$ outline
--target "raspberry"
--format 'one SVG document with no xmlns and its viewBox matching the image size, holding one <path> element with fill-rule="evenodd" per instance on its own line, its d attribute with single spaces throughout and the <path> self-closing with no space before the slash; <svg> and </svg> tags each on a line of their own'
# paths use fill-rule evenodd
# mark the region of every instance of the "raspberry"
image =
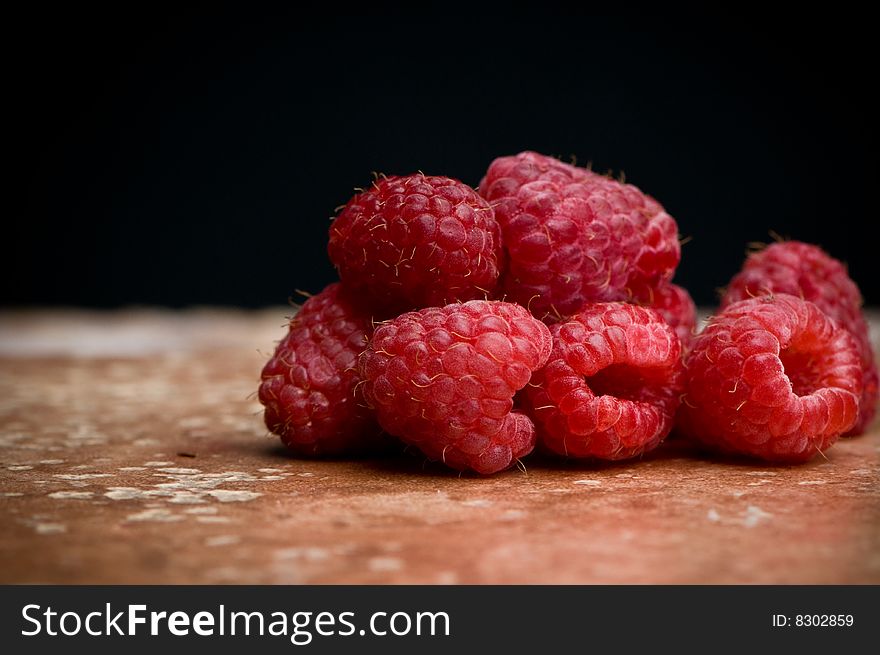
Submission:
<svg viewBox="0 0 880 655">
<path fill-rule="evenodd" d="M 491 164 L 480 186 L 480 193 L 494 205 L 510 265 L 500 285 L 507 297 L 528 307 L 543 320 L 554 322 L 576 313 L 587 303 L 599 301 L 628 300 L 634 287 L 655 286 L 670 279 L 681 257 L 676 223 L 657 202 L 634 187 L 529 152 L 497 159 Z"/>
<path fill-rule="evenodd" d="M 468 186 L 452 178 L 416 174 L 404 177 L 381 177 L 368 189 L 354 196 L 331 225 L 328 251 L 344 285 L 360 298 L 367 299 L 370 308 L 393 316 L 406 310 L 489 296 L 496 287 L 501 267 L 500 231 L 491 206 Z"/>
<path fill-rule="evenodd" d="M 867 324 L 861 310 L 862 300 L 858 287 L 849 276 L 844 264 L 830 256 L 817 246 L 797 241 L 775 243 L 748 257 L 741 272 L 732 279 L 722 299 L 722 308 L 744 299 L 767 293 L 784 293 L 798 296 L 814 303 L 824 312 L 851 332 L 857 343 L 863 370 L 863 387 L 860 403 L 859 419 L 848 435 L 862 434 L 876 413 L 879 391 L 878 384 L 878 371 Z"/>
<path fill-rule="evenodd" d="M 841 434 L 852 427 L 858 417 L 858 400 L 861 389 L 861 368 L 856 344 L 851 335 L 812 303 L 786 294 L 734 302 L 713 318 L 695 339 L 693 347 L 686 359 L 686 396 L 679 412 L 679 426 L 682 432 L 709 447 L 726 453 L 746 455 L 770 461 L 787 462 L 805 461 L 832 445 Z"/>
<path fill-rule="evenodd" d="M 518 305 L 496 301 L 471 301 L 404 314 L 378 327 L 368 347 L 359 360 L 359 371 L 364 380 L 364 396 L 375 409 L 380 425 L 389 433 L 418 448 L 431 459 L 440 460 L 452 468 L 489 474 L 508 468 L 514 460 L 531 452 L 535 442 L 533 423 L 523 414 L 512 411 L 514 394 L 528 383 L 532 373 L 543 365 L 550 353 L 551 339 L 547 327 Z"/>
<path fill-rule="evenodd" d="M 655 448 L 670 432 L 683 388 L 683 373 L 680 343 L 673 331 L 653 310 L 617 302 L 591 304 L 565 322 L 552 325 L 553 348 L 546 366 L 535 374 L 526 392 L 526 408 L 536 425 L 540 444 L 551 452 L 571 457 L 617 460 L 635 456 Z"/>
<path fill-rule="evenodd" d="M 265 406 L 265 422 L 270 431 L 278 435 L 287 446 L 299 455 L 312 456 L 349 454 L 371 450 L 383 443 L 379 429 L 370 410 L 355 398 L 354 391 L 360 379 L 355 369 L 357 356 L 363 350 L 372 331 L 371 319 L 354 308 L 339 284 L 331 284 L 320 293 L 310 298 L 290 322 L 288 333 L 278 345 L 273 356 L 263 368 L 258 400 Z"/>
<path fill-rule="evenodd" d="M 654 288 L 648 287 L 635 291 L 633 301 L 640 305 L 649 307 L 657 312 L 669 326 L 673 328 L 681 342 L 683 349 L 688 349 L 694 336 L 696 328 L 696 310 L 695 303 L 686 289 L 675 284 L 665 283 Z"/>
</svg>

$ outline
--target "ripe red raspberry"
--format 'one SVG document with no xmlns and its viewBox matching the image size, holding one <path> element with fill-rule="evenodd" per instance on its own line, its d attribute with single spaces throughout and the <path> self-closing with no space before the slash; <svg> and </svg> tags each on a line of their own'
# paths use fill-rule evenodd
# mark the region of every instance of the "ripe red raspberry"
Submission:
<svg viewBox="0 0 880 655">
<path fill-rule="evenodd" d="M 328 251 L 344 285 L 360 298 L 366 299 L 370 308 L 392 316 L 406 310 L 489 296 L 494 291 L 500 273 L 502 253 L 499 228 L 490 205 L 470 187 L 456 180 L 444 177 L 415 174 L 404 177 L 380 177 L 367 189 L 352 198 L 331 225 Z"/>
<path fill-rule="evenodd" d="M 339 284 L 331 284 L 319 294 L 309 298 L 290 322 L 288 333 L 278 345 L 273 356 L 263 368 L 258 400 L 265 406 L 265 422 L 270 431 L 278 435 L 287 446 L 299 455 L 312 456 L 348 454 L 370 450 L 382 444 L 381 432 L 370 410 L 355 397 L 354 390 L 360 380 L 355 368 L 358 354 L 362 352 L 372 331 L 371 318 L 354 308 Z"/>
<path fill-rule="evenodd" d="M 508 468 L 513 461 L 531 452 L 535 442 L 533 424 L 524 414 L 512 411 L 514 394 L 528 383 L 532 372 L 543 365 L 550 351 L 551 341 L 547 327 L 518 305 L 496 301 L 472 301 L 404 314 L 378 327 L 367 349 L 359 358 L 359 371 L 364 380 L 364 396 L 375 409 L 380 425 L 389 433 L 418 448 L 427 456 L 458 470 L 470 469 L 482 474 L 490 474 Z"/>
<path fill-rule="evenodd" d="M 681 341 L 684 350 L 688 349 L 695 334 L 697 320 L 695 303 L 686 289 L 677 285 L 669 283 L 665 283 L 655 287 L 647 287 L 634 291 L 633 301 L 640 305 L 648 307 L 656 311 L 666 323 L 672 327 Z"/>
<path fill-rule="evenodd" d="M 554 164 L 534 153 L 522 153 L 516 156 L 497 159 L 490 166 L 480 186 L 480 193 L 493 204 L 510 264 L 500 286 L 507 297 L 530 308 L 535 315 L 550 323 L 574 314 L 589 302 L 630 299 L 634 287 L 655 286 L 670 279 L 680 259 L 676 223 L 657 202 L 634 187 L 558 162 Z"/>
<path fill-rule="evenodd" d="M 655 448 L 670 432 L 683 389 L 683 373 L 680 342 L 672 330 L 653 310 L 625 303 L 595 303 L 587 306 L 567 321 L 552 326 L 553 348 L 546 366 L 535 374 L 526 392 L 526 409 L 535 422 L 540 444 L 554 453 L 571 457 L 616 460 L 630 458 Z"/>
<path fill-rule="evenodd" d="M 857 343 L 863 370 L 863 387 L 860 403 L 859 419 L 848 435 L 862 434 L 875 415 L 880 389 L 878 385 L 878 371 L 867 324 L 862 312 L 862 299 L 858 287 L 849 276 L 844 264 L 830 256 L 817 246 L 797 241 L 775 243 L 748 257 L 741 271 L 731 281 L 722 299 L 722 308 L 744 299 L 768 293 L 784 293 L 797 296 L 814 303 L 824 312 L 851 332 Z"/>
<path fill-rule="evenodd" d="M 856 345 L 849 332 L 827 316 L 814 304 L 786 294 L 734 302 L 713 318 L 696 339 L 686 361 L 686 394 L 679 412 L 679 426 L 682 432 L 709 447 L 726 453 L 741 454 L 771 461 L 788 462 L 804 461 L 832 445 L 841 434 L 852 427 L 858 416 L 858 398 L 861 391 L 861 369 Z"/>
</svg>

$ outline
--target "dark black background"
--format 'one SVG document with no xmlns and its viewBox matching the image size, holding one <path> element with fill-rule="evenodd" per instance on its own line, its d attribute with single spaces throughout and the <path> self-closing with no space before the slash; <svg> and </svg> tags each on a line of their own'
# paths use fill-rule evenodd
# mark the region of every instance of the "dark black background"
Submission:
<svg viewBox="0 0 880 655">
<path fill-rule="evenodd" d="M 868 96 L 875 83 L 872 22 L 836 4 L 833 12 L 770 15 L 765 11 L 533 15 L 505 7 L 480 16 L 475 6 L 418 12 L 404 9 L 313 17 L 288 9 L 209 4 L 171 9 L 132 4 L 71 6 L 34 5 L 5 15 L 5 91 L 7 158 L 15 170 L 3 228 L 2 303 L 113 306 L 135 304 L 183 305 L 213 303 L 258 306 L 284 302 L 295 288 L 318 290 L 335 276 L 325 254 L 328 217 L 376 172 L 446 174 L 476 185 L 492 157 L 531 149 L 592 162 L 595 169 L 616 171 L 659 199 L 693 240 L 685 246 L 677 279 L 705 304 L 739 267 L 747 241 L 768 241 L 768 230 L 820 244 L 847 263 L 869 302 L 880 302 L 871 232 L 876 212 L 877 133 Z"/>
</svg>

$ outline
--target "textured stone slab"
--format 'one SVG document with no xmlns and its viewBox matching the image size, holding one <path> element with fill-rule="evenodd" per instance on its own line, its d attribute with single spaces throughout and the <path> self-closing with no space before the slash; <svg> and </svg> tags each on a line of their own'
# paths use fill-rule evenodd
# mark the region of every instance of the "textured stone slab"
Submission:
<svg viewBox="0 0 880 655">
<path fill-rule="evenodd" d="M 486 479 L 457 475 L 412 454 L 359 461 L 307 461 L 290 458 L 265 431 L 254 394 L 261 364 L 282 332 L 285 309 L 256 312 L 218 310 L 97 312 L 6 312 L 0 319 L 0 582 L 112 583 L 880 583 L 880 430 L 838 444 L 823 458 L 801 467 L 772 467 L 704 458 L 673 442 L 641 461 L 603 467 L 528 458 L 527 471 L 515 470 Z"/>
</svg>

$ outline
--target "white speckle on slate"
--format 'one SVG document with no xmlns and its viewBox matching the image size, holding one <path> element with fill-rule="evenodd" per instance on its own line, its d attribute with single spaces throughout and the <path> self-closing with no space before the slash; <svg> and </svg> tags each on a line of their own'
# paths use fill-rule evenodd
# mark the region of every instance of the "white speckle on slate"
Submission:
<svg viewBox="0 0 880 655">
<path fill-rule="evenodd" d="M 34 525 L 35 533 L 42 535 L 46 535 L 57 534 L 66 532 L 67 529 L 65 525 L 57 523 L 38 523 Z"/>
<path fill-rule="evenodd" d="M 210 497 L 220 502 L 243 502 L 253 500 L 263 494 L 257 492 L 240 490 L 216 489 L 218 486 L 234 482 L 253 482 L 261 480 L 248 473 L 237 471 L 229 471 L 217 473 L 202 473 L 199 469 L 181 468 L 161 468 L 156 470 L 155 476 L 171 480 L 153 485 L 153 489 L 139 489 L 131 487 L 109 487 L 105 496 L 113 500 L 128 500 L 163 499 L 170 503 L 179 504 L 193 504 L 204 503 Z"/>
<path fill-rule="evenodd" d="M 764 511 L 759 507 L 751 505 L 747 507 L 742 524 L 748 528 L 753 528 L 763 521 L 771 519 L 773 515 Z"/>
<path fill-rule="evenodd" d="M 457 574 L 452 571 L 441 571 L 436 574 L 435 582 L 440 585 L 453 585 L 457 584 L 459 579 Z"/>
<path fill-rule="evenodd" d="M 275 559 L 283 560 L 294 559 L 303 559 L 307 561 L 319 561 L 328 559 L 330 555 L 329 551 L 323 548 L 315 547 L 293 547 L 277 550 L 273 554 Z"/>
<path fill-rule="evenodd" d="M 93 492 L 83 491 L 59 491 L 48 494 L 49 497 L 59 499 L 88 499 L 93 496 Z"/>
<path fill-rule="evenodd" d="M 139 489 L 128 487 L 112 487 L 103 495 L 113 500 L 124 500 L 143 499 L 145 496 L 145 492 Z"/>
<path fill-rule="evenodd" d="M 206 493 L 221 502 L 242 502 L 251 501 L 263 495 L 258 492 L 245 491 L 239 490 L 231 490 L 218 489 L 209 491 Z"/>
<path fill-rule="evenodd" d="M 401 559 L 392 557 L 373 557 L 368 562 L 368 568 L 374 572 L 389 572 L 398 571 L 403 568 L 404 563 Z"/>
<path fill-rule="evenodd" d="M 156 484 L 156 487 L 162 489 L 180 489 L 196 492 L 207 489 L 211 489 L 230 482 L 253 482 L 259 479 L 243 472 L 225 472 L 223 473 L 183 474 L 155 473 L 156 476 L 168 478 L 173 481 Z"/>
<path fill-rule="evenodd" d="M 162 508 L 149 509 L 127 516 L 127 521 L 136 522 L 175 522 L 184 520 L 184 517 L 177 515 L 166 509 Z"/>
<path fill-rule="evenodd" d="M 27 435 L 23 434 L 12 433 L 12 434 L 6 433 L 8 434 L 0 434 L 0 447 L 14 447 L 18 446 L 17 442 L 25 439 Z"/>
<path fill-rule="evenodd" d="M 149 490 L 145 490 L 129 487 L 112 487 L 103 495 L 113 500 L 143 500 L 156 498 L 157 499 L 166 498 L 168 503 L 181 504 L 198 504 L 206 502 L 204 498 L 204 494 L 200 492 L 192 492 L 184 490 L 165 490 L 159 489 Z"/>
<path fill-rule="evenodd" d="M 200 504 L 206 502 L 204 499 L 203 494 L 184 491 L 176 491 L 168 495 L 168 502 L 175 504 Z"/>
</svg>

